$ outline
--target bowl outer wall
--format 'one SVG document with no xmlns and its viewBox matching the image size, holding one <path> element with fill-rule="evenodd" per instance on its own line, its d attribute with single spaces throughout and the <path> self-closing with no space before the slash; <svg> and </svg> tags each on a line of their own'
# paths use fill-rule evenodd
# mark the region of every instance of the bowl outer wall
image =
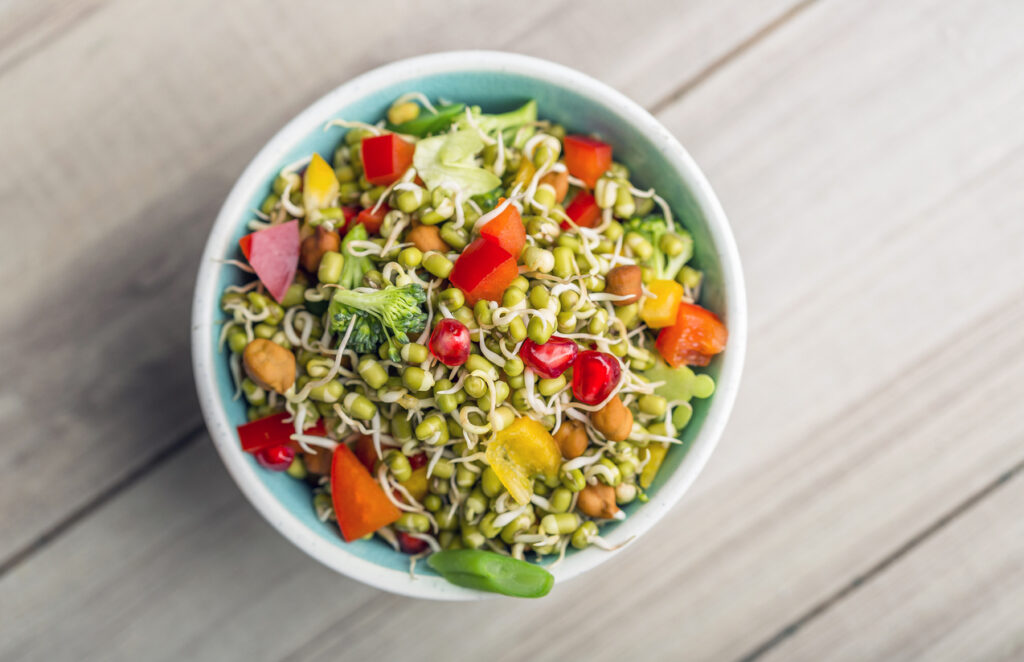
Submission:
<svg viewBox="0 0 1024 662">
<path fill-rule="evenodd" d="M 411 580 L 407 570 L 395 566 L 395 560 L 381 557 L 388 550 L 355 552 L 355 545 L 347 545 L 314 519 L 305 486 L 282 475 L 263 471 L 239 447 L 234 427 L 241 421 L 236 410 L 230 417 L 225 404 L 240 409 L 224 393 L 225 362 L 216 347 L 217 303 L 222 288 L 231 278 L 217 260 L 233 252 L 250 211 L 267 192 L 273 172 L 314 148 L 329 157 L 323 145 L 339 140 L 319 131 L 325 122 L 346 112 L 346 118 L 365 120 L 379 115 L 396 95 L 413 88 L 435 96 L 462 90 L 458 99 L 485 100 L 489 110 L 508 110 L 531 95 L 519 91 L 531 85 L 543 90 L 540 114 L 578 129 L 619 138 L 615 150 L 637 175 L 649 170 L 647 180 L 669 177 L 682 185 L 683 192 L 664 193 L 672 185 L 658 187 L 694 233 L 698 247 L 697 262 L 710 273 L 705 299 L 714 299 L 730 331 L 729 348 L 710 366 L 718 387 L 710 402 L 697 404 L 685 455 L 669 459 L 649 502 L 633 510 L 627 520 L 606 528 L 602 535 L 615 544 L 643 534 L 679 500 L 702 469 L 721 435 L 736 396 L 745 353 L 747 325 L 745 291 L 738 253 L 723 210 L 701 171 L 675 138 L 649 113 L 617 91 L 577 71 L 541 59 L 501 52 L 461 51 L 415 57 L 377 68 L 336 88 L 296 116 L 262 148 L 237 181 L 217 217 L 201 259 L 193 304 L 192 338 L 193 366 L 201 407 L 211 436 L 230 474 L 259 512 L 290 541 L 324 564 L 359 581 L 391 592 L 416 597 L 456 600 L 479 599 L 491 595 L 454 586 L 428 571 Z M 605 561 L 613 554 L 592 548 L 573 553 L 551 571 L 559 584 Z M 496 98 L 508 99 L 498 108 L 488 101 Z M 666 164 L 677 177 L 664 173 Z"/>
</svg>

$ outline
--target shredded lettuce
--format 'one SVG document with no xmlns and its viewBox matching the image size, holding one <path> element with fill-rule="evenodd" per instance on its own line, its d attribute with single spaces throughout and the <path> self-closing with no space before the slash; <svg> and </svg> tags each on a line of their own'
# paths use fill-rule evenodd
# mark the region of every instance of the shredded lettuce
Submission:
<svg viewBox="0 0 1024 662">
<path fill-rule="evenodd" d="M 484 148 L 484 142 L 476 132 L 471 130 L 461 130 L 447 134 L 423 139 L 417 143 L 414 155 L 414 166 L 428 188 L 433 189 L 447 180 L 458 187 L 465 195 L 470 196 L 485 193 L 500 185 L 501 181 L 495 174 L 482 168 L 476 161 L 476 156 Z"/>
</svg>

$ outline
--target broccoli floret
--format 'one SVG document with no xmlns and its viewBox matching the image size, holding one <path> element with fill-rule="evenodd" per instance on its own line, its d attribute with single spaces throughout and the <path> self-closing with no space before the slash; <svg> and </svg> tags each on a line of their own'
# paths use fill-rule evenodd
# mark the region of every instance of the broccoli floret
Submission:
<svg viewBox="0 0 1024 662">
<path fill-rule="evenodd" d="M 656 279 L 665 280 L 673 280 L 692 256 L 693 250 L 692 236 L 684 229 L 675 232 L 669 227 L 664 218 L 658 215 L 649 215 L 642 218 L 636 216 L 623 224 L 627 242 L 629 241 L 629 233 L 636 233 L 648 241 L 653 250 L 648 257 L 639 256 L 641 263 L 654 269 Z"/>
<path fill-rule="evenodd" d="M 427 315 L 422 306 L 426 298 L 425 290 L 418 285 L 410 284 L 401 287 L 390 285 L 381 290 L 362 290 L 339 289 L 333 295 L 328 312 L 332 331 L 344 336 L 351 324 L 355 324 L 347 345 L 360 354 L 376 353 L 381 345 L 389 342 L 389 352 L 391 360 L 400 361 L 399 347 L 410 342 L 409 335 L 420 333 L 426 325 Z"/>
<path fill-rule="evenodd" d="M 354 257 L 349 250 L 349 246 L 352 241 L 369 239 L 365 226 L 357 223 L 345 236 L 341 244 L 341 252 L 344 257 L 341 276 L 339 284 L 346 289 L 353 289 L 360 286 L 364 275 L 373 268 L 373 261 L 368 257 Z"/>
</svg>

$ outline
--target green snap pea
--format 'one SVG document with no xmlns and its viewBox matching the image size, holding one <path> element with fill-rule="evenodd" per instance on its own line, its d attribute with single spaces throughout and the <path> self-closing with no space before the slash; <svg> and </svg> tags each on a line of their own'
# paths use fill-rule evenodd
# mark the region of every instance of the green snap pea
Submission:
<svg viewBox="0 0 1024 662">
<path fill-rule="evenodd" d="M 395 522 L 394 526 L 397 530 L 406 532 L 425 533 L 430 530 L 430 522 L 428 517 L 422 513 L 403 513 Z"/>
<path fill-rule="evenodd" d="M 566 378 L 564 374 L 555 378 L 541 379 L 537 385 L 537 389 L 543 396 L 548 397 L 553 395 L 563 388 L 566 384 Z"/>
<path fill-rule="evenodd" d="M 447 278 L 450 274 L 454 265 L 450 260 L 443 255 L 433 252 L 429 252 L 424 258 L 422 264 L 425 269 L 433 275 L 439 278 Z"/>
<path fill-rule="evenodd" d="M 367 355 L 361 358 L 357 367 L 357 371 L 364 381 L 373 389 L 380 389 L 388 382 L 388 375 L 386 369 L 372 357 Z"/>
<path fill-rule="evenodd" d="M 553 535 L 568 534 L 574 532 L 580 525 L 580 518 L 574 513 L 547 514 L 540 520 L 540 530 L 547 535 Z"/>
<path fill-rule="evenodd" d="M 598 536 L 599 532 L 597 525 L 591 521 L 585 521 L 580 526 L 573 534 L 571 538 L 571 543 L 574 548 L 579 549 L 583 549 L 589 546 L 594 539 Z"/>
<path fill-rule="evenodd" d="M 412 473 L 412 469 L 409 461 L 407 457 L 399 451 L 395 450 L 391 450 L 384 454 L 383 460 L 397 481 L 402 482 L 409 479 Z"/>
<path fill-rule="evenodd" d="M 640 411 L 651 416 L 660 417 L 665 415 L 667 406 L 667 402 L 665 398 L 661 396 L 653 394 L 647 394 L 640 397 L 638 401 L 638 406 Z"/>
<path fill-rule="evenodd" d="M 418 107 L 414 116 L 410 110 L 403 110 L 404 121 L 399 123 L 391 122 L 388 128 L 398 133 L 406 135 L 413 135 L 421 137 L 444 130 L 464 112 L 465 105 L 460 103 L 437 107 L 437 113 L 420 113 Z M 408 102 L 415 106 L 414 102 Z"/>
</svg>

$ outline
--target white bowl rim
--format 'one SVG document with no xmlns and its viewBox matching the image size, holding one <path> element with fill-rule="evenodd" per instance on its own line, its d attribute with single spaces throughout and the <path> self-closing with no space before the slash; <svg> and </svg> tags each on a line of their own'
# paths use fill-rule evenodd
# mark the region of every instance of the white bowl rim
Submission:
<svg viewBox="0 0 1024 662">
<path fill-rule="evenodd" d="M 675 137 L 651 114 L 623 94 L 588 75 L 543 59 L 513 53 L 474 50 L 442 52 L 408 58 L 375 68 L 335 88 L 294 117 L 258 152 L 234 185 L 216 218 L 201 258 L 193 301 L 191 333 L 193 368 L 200 403 L 209 433 L 228 471 L 246 497 L 272 526 L 307 554 L 340 573 L 383 590 L 412 597 L 451 600 L 483 599 L 493 595 L 454 586 L 439 577 L 421 575 L 412 580 L 409 573 L 379 566 L 330 543 L 304 525 L 280 503 L 246 462 L 218 394 L 213 363 L 219 356 L 210 330 L 215 322 L 218 274 L 215 259 L 222 255 L 254 187 L 263 184 L 258 177 L 297 141 L 330 118 L 343 103 L 407 78 L 466 70 L 510 73 L 533 77 L 583 94 L 614 112 L 663 148 L 666 157 L 678 172 L 704 215 L 720 260 L 727 303 L 725 315 L 730 327 L 729 349 L 724 353 L 715 393 L 703 424 L 683 461 L 651 500 L 613 531 L 611 542 L 621 542 L 642 535 L 679 501 L 702 469 L 720 439 L 736 397 L 745 356 L 747 329 L 746 294 L 739 255 L 726 215 L 705 176 Z M 567 558 L 551 571 L 558 585 L 606 561 L 615 553 L 591 548 Z"/>
</svg>

